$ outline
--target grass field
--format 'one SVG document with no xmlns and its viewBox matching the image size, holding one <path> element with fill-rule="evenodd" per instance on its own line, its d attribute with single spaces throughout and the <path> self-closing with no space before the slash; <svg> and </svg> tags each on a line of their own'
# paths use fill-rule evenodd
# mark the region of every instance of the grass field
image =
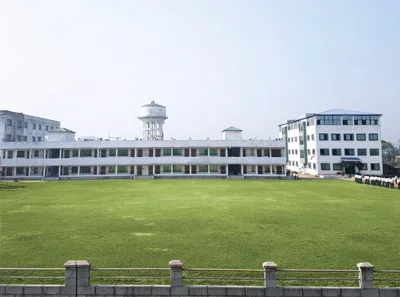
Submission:
<svg viewBox="0 0 400 297">
<path fill-rule="evenodd" d="M 382 269 L 400 269 L 400 191 L 342 181 L 221 181 L 211 180 L 191 181 L 159 180 L 155 181 L 81 181 L 0 183 L 1 228 L 0 233 L 0 267 L 61 267 L 65 261 L 72 259 L 85 259 L 91 261 L 95 267 L 167 267 L 168 260 L 181 259 L 187 267 L 247 268 L 262 268 L 262 261 L 274 260 L 280 267 L 293 268 L 311 268 L 354 269 L 357 262 L 367 261 Z"/>
</svg>

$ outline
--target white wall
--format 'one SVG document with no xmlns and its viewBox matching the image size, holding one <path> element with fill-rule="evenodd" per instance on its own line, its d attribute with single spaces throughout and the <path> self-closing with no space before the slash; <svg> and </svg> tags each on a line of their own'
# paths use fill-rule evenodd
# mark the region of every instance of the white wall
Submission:
<svg viewBox="0 0 400 297">
<path fill-rule="evenodd" d="M 222 135 L 222 139 L 225 140 L 242 140 L 241 131 L 223 131 Z"/>
<path fill-rule="evenodd" d="M 75 133 L 61 132 L 51 132 L 46 136 L 46 140 L 50 142 L 56 141 L 57 142 L 62 142 L 75 141 Z"/>
</svg>

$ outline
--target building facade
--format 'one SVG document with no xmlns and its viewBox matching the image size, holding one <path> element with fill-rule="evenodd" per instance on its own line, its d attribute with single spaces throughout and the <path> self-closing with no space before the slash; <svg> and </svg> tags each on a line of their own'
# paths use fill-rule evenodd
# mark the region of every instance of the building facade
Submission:
<svg viewBox="0 0 400 297">
<path fill-rule="evenodd" d="M 17 142 L 8 142 L 0 147 L 2 179 L 82 179 L 127 178 L 198 177 L 228 178 L 236 176 L 243 178 L 250 177 L 271 178 L 285 176 L 285 143 L 281 140 L 243 140 L 241 136 L 241 130 L 233 127 L 223 131 L 224 140 L 160 140 L 74 141 L 74 131 L 63 129 L 49 133 L 48 141 L 31 143 Z"/>
<path fill-rule="evenodd" d="M 49 131 L 60 127 L 60 122 L 48 119 L 27 115 L 20 113 L 13 112 L 5 110 L 0 110 L 0 143 L 7 142 L 40 142 L 45 141 L 45 138 Z"/>
<path fill-rule="evenodd" d="M 381 114 L 335 109 L 319 113 L 306 114 L 295 120 L 289 120 L 284 124 L 279 125 L 279 135 L 285 142 L 287 148 L 286 152 L 287 169 L 296 172 L 301 172 L 313 175 L 336 175 L 341 173 L 354 175 L 356 173 L 375 175 L 382 175 L 381 125 L 380 124 Z"/>
</svg>

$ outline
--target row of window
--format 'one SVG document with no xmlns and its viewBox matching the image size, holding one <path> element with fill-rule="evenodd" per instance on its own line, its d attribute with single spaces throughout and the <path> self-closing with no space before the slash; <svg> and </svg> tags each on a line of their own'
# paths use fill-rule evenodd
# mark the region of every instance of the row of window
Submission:
<svg viewBox="0 0 400 297">
<path fill-rule="evenodd" d="M 13 139 L 11 134 L 6 134 L 6 136 L 5 141 L 9 142 L 13 141 L 22 142 L 27 142 L 28 140 L 28 136 L 17 135 L 16 138 L 17 139 Z M 42 141 L 42 137 L 38 136 L 39 137 L 32 136 L 32 142 L 40 142 Z"/>
<path fill-rule="evenodd" d="M 346 156 L 355 156 L 355 149 L 349 148 L 345 148 L 346 149 L 343 149 L 345 157 Z M 380 154 L 380 149 L 376 148 L 371 148 L 373 149 L 369 149 L 369 155 L 372 156 L 379 156 Z M 331 154 L 333 156 L 342 156 L 342 149 L 338 148 L 340 149 L 331 149 Z M 357 155 L 360 156 L 367 156 L 368 149 L 361 148 L 357 150 Z M 320 148 L 320 155 L 323 156 L 329 156 L 330 154 L 330 150 L 322 148 L 321 150 Z M 299 150 L 295 149 L 289 149 L 288 152 L 290 156 L 290 154 L 297 155 Z M 307 151 L 308 155 L 315 155 L 315 149 L 310 150 L 309 148 Z M 302 153 L 302 151 L 299 152 Z"/>
<path fill-rule="evenodd" d="M 204 156 L 216 156 L 225 157 L 227 156 L 240 157 L 240 152 L 234 155 L 228 150 L 228 156 L 225 148 L 217 149 L 218 148 L 182 149 L 178 148 L 174 149 L 168 148 L 163 149 L 148 149 L 145 153 L 143 149 L 102 149 L 98 151 L 97 149 L 76 149 L 68 150 L 53 149 L 43 150 L 33 150 L 31 154 L 29 150 L 18 150 L 16 154 L 16 158 L 66 158 L 89 157 L 99 158 L 114 157 L 150 157 L 173 156 L 183 156 L 187 157 Z M 251 149 L 249 150 L 243 149 L 241 153 L 244 158 L 248 155 L 260 157 L 282 157 L 282 150 L 278 149 Z M 14 152 L 10 150 L 4 152 L 3 158 L 11 159 L 13 158 Z"/>
<path fill-rule="evenodd" d="M 317 116 L 317 125 L 379 125 L 379 116 L 342 116 L 338 115 L 340 116 Z"/>
<path fill-rule="evenodd" d="M 354 141 L 355 138 L 353 133 L 346 133 L 344 134 L 343 135 L 343 140 L 346 141 Z M 330 138 L 331 141 L 341 141 L 342 137 L 340 133 L 332 133 Z M 363 133 L 357 133 L 356 136 L 356 140 L 359 141 L 366 141 L 367 139 L 367 134 Z M 379 137 L 377 133 L 369 133 L 368 136 L 368 140 L 371 141 L 378 141 Z M 329 141 L 329 134 L 327 133 L 320 133 L 319 136 L 319 140 L 322 141 Z"/>
<path fill-rule="evenodd" d="M 355 154 L 355 149 L 349 148 L 345 148 L 344 151 L 344 155 L 347 156 L 354 156 Z M 369 149 L 369 155 L 372 156 L 379 156 L 380 154 L 380 150 L 377 148 L 373 148 Z M 361 148 L 359 149 L 357 149 L 357 155 L 360 156 L 367 156 L 367 149 Z M 342 149 L 332 149 L 332 156 L 341 156 L 342 154 Z M 330 154 L 330 150 L 328 149 L 320 149 L 320 155 L 323 156 L 329 156 Z"/>
<path fill-rule="evenodd" d="M 333 163 L 332 166 L 332 170 L 337 171 L 342 171 L 343 169 L 343 165 L 340 163 Z M 373 171 L 379 171 L 380 169 L 380 163 L 371 163 L 370 166 L 370 170 Z M 331 169 L 331 164 L 329 163 L 321 163 L 321 170 L 326 171 L 330 171 Z M 360 170 L 368 170 L 368 163 L 362 163 L 362 166 Z"/>
<path fill-rule="evenodd" d="M 22 129 L 23 128 L 28 129 L 28 122 L 17 121 L 17 127 L 18 129 Z M 40 124 L 32 123 L 32 129 L 35 130 L 42 130 L 42 125 Z M 46 125 L 45 127 L 44 125 L 45 131 L 53 130 L 54 128 L 55 127 L 51 126 Z M 12 126 L 12 124 L 13 124 L 11 119 L 7 119 L 6 121 L 6 125 L 8 126 Z"/>
</svg>

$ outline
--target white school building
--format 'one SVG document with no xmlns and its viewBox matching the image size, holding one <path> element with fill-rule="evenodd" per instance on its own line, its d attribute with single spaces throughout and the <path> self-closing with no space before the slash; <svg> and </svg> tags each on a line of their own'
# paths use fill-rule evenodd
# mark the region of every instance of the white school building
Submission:
<svg viewBox="0 0 400 297">
<path fill-rule="evenodd" d="M 342 172 L 353 175 L 357 173 L 372 175 L 382 175 L 381 127 L 380 122 L 381 114 L 337 109 L 334 109 L 319 113 L 309 113 L 305 114 L 298 119 L 290 120 L 283 124 L 279 125 L 279 132 L 280 138 L 284 139 L 287 149 L 285 153 L 287 162 L 287 169 L 292 171 L 325 176 L 336 175 Z"/>
<path fill-rule="evenodd" d="M 29 143 L 21 142 L 4 142 L 0 148 L 0 175 L 2 179 L 94 179 L 117 178 L 161 178 L 165 177 L 196 178 L 202 177 L 209 178 L 280 178 L 286 174 L 285 142 L 281 140 L 246 140 L 241 137 L 242 130 L 232 127 L 225 129 L 220 140 L 164 140 L 163 124 L 166 118 L 166 110 L 164 106 L 152 102 L 141 107 L 139 119 L 143 122 L 143 138 L 132 140 L 115 140 L 88 138 L 76 141 L 75 132 L 64 128 L 59 128 L 49 131 L 45 141 Z"/>
</svg>

